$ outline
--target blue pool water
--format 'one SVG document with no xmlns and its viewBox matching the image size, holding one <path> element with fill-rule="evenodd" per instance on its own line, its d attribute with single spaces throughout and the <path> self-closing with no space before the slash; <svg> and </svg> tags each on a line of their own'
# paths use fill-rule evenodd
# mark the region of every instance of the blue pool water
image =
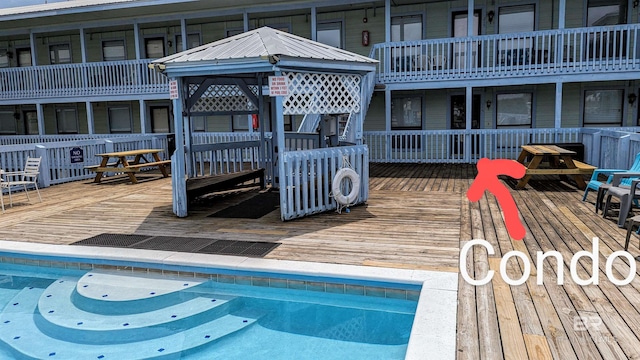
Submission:
<svg viewBox="0 0 640 360">
<path fill-rule="evenodd" d="M 151 358 L 176 359 L 404 359 L 417 303 L 410 300 L 336 293 L 337 284 L 323 292 L 272 287 L 232 284 L 200 278 L 176 277 L 111 270 L 69 270 L 1 263 L 0 271 L 0 358 L 77 359 L 143 359 Z"/>
</svg>

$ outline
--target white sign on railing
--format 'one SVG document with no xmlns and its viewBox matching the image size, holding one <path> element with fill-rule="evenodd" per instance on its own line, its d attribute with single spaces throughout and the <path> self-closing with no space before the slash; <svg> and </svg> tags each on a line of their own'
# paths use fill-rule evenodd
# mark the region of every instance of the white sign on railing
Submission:
<svg viewBox="0 0 640 360">
<path fill-rule="evenodd" d="M 280 96 L 289 96 L 288 85 L 288 80 L 286 76 L 269 76 L 269 94 L 271 97 Z"/>
</svg>

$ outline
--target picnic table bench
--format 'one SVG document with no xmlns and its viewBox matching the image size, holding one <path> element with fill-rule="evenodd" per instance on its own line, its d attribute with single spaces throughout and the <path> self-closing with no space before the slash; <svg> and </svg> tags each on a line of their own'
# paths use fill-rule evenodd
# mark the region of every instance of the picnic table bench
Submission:
<svg viewBox="0 0 640 360">
<path fill-rule="evenodd" d="M 107 172 L 126 173 L 129 177 L 130 181 L 134 184 L 138 182 L 135 173 L 140 172 L 142 168 L 157 167 L 161 172 L 163 177 L 167 177 L 168 173 L 165 166 L 170 164 L 172 160 L 164 160 L 160 159 L 159 154 L 164 149 L 141 149 L 135 150 L 97 154 L 95 155 L 103 158 L 99 165 L 86 166 L 85 169 L 96 172 L 94 183 L 100 183 L 104 173 Z M 148 160 L 144 155 L 152 155 L 153 162 Z M 118 159 L 115 161 L 109 161 L 113 158 Z M 127 159 L 129 157 L 135 157 L 131 160 Z"/>
<path fill-rule="evenodd" d="M 556 145 L 521 145 L 522 151 L 516 161 L 526 166 L 526 172 L 524 177 L 520 180 L 516 186 L 519 189 L 524 188 L 532 175 L 571 175 L 579 188 L 583 190 L 586 186 L 583 176 L 591 174 L 596 168 L 596 167 L 574 159 L 576 152 L 562 148 Z M 545 158 L 549 164 L 549 168 L 541 168 L 539 167 Z M 526 164 L 526 159 L 531 157 L 531 161 Z"/>
</svg>

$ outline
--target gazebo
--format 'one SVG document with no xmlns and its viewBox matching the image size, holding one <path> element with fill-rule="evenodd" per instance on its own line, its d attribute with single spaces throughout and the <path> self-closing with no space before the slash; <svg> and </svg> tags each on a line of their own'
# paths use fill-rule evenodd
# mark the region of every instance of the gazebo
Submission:
<svg viewBox="0 0 640 360">
<path fill-rule="evenodd" d="M 363 121 L 373 91 L 376 60 L 267 27 L 262 27 L 154 61 L 150 66 L 169 77 L 173 103 L 176 150 L 172 157 L 173 212 L 180 217 L 188 216 L 189 199 L 206 192 L 243 183 L 254 177 L 261 179 L 263 185 L 279 190 L 281 219 L 286 220 L 361 203 L 368 199 L 368 151 L 362 140 Z M 253 131 L 234 134 L 224 141 L 198 136 L 193 132 L 194 118 L 216 115 L 245 116 Z M 295 116 L 301 124 L 285 132 L 285 118 Z"/>
</svg>

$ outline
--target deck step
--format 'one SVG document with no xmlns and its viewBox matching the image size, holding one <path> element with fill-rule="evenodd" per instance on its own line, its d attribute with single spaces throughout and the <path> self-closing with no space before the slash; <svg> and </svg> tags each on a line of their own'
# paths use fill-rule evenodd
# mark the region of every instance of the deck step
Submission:
<svg viewBox="0 0 640 360">
<path fill-rule="evenodd" d="M 207 321 L 223 316 L 238 308 L 234 303 L 235 297 L 219 295 L 210 295 L 185 298 L 182 302 L 157 309 L 135 313 L 124 311 L 119 314 L 103 314 L 90 312 L 76 307 L 71 299 L 77 284 L 82 285 L 75 278 L 66 277 L 53 282 L 44 292 L 38 303 L 38 310 L 41 317 L 37 317 L 36 322 L 43 332 L 54 335 L 62 331 L 71 334 L 76 341 L 86 343 L 101 343 L 106 338 L 116 341 L 138 341 L 167 335 L 169 333 L 195 326 Z M 125 297 L 129 300 L 114 301 L 124 307 L 128 307 L 129 301 L 138 301 L 133 296 Z M 94 282 L 93 287 L 97 287 Z"/>
<path fill-rule="evenodd" d="M 142 341 L 124 342 L 112 342 L 108 337 L 103 344 L 88 344 L 76 343 L 72 334 L 62 331 L 58 333 L 54 337 L 43 333 L 36 323 L 38 301 L 47 290 L 31 287 L 24 289 L 13 298 L 0 316 L 0 340 L 7 344 L 16 352 L 16 356 L 42 359 L 46 358 L 83 359 L 148 359 L 168 356 L 201 346 L 241 330 L 254 323 L 255 319 L 230 315 L 226 315 L 182 331 L 174 332 L 168 335 Z"/>
</svg>

